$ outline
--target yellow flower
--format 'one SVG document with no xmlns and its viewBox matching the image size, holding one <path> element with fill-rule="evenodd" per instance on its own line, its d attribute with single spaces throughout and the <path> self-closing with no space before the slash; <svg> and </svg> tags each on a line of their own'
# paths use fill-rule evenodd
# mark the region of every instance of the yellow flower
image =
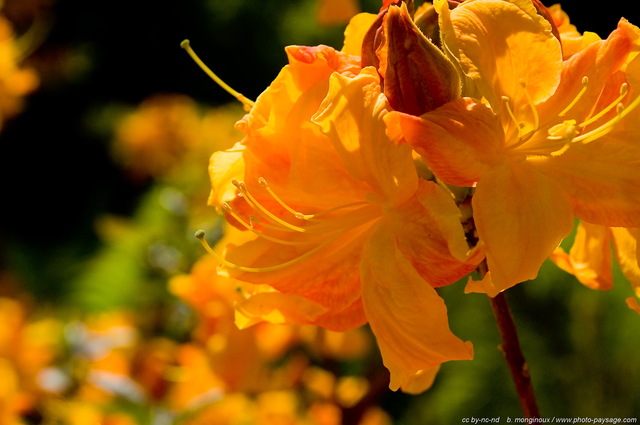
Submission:
<svg viewBox="0 0 640 425">
<path fill-rule="evenodd" d="M 212 186 L 228 195 L 229 179 L 235 188 L 234 199 L 218 205 L 235 225 L 254 233 L 254 239 L 241 245 L 229 244 L 222 264 L 233 278 L 273 288 L 269 291 L 260 291 L 238 306 L 246 316 L 275 316 L 284 323 L 312 324 L 335 330 L 351 329 L 369 321 L 391 377 L 390 388 L 419 393 L 430 385 L 441 362 L 472 358 L 472 346 L 460 340 L 449 330 L 446 307 L 434 288 L 453 282 L 470 272 L 483 257 L 480 249 L 470 253 L 460 221 L 460 211 L 450 196 L 435 183 L 419 179 L 410 146 L 396 146 L 385 134 L 384 118 L 390 107 L 381 91 L 378 73 L 373 67 L 359 69 L 360 58 L 324 46 L 287 48 L 289 63 L 256 102 L 250 113 L 237 125 L 247 135 L 236 149 L 212 155 Z M 244 174 L 234 179 L 221 171 L 217 164 L 232 165 Z M 222 200 L 215 192 L 210 199 Z M 347 32 L 362 35 L 361 31 Z"/>
<path fill-rule="evenodd" d="M 637 143 L 640 63 L 637 58 L 639 30 L 624 19 L 606 40 L 592 42 L 563 62 L 560 40 L 554 36 L 550 22 L 538 12 L 530 0 L 486 0 L 466 1 L 450 11 L 443 0 L 435 1 L 444 45 L 467 79 L 463 97 L 419 117 L 393 112 L 386 117 L 390 135 L 415 147 L 438 178 L 453 185 L 476 187 L 472 203 L 475 223 L 480 241 L 485 243 L 489 274 L 481 283 L 473 283 L 467 290 L 487 292 L 491 296 L 522 281 L 535 278 L 541 264 L 572 230 L 574 217 L 606 226 L 640 227 L 640 147 Z"/>
<path fill-rule="evenodd" d="M 614 228 L 591 224 L 583 221 L 578 226 L 575 239 L 569 253 L 560 248 L 556 249 L 551 258 L 560 268 L 572 274 L 583 284 L 591 289 L 606 290 L 613 288 L 612 257 L 616 259 L 624 275 L 631 284 L 635 296 L 640 299 L 640 253 L 637 248 L 640 229 Z M 640 312 L 636 298 L 629 297 L 626 301 L 629 307 Z"/>
</svg>

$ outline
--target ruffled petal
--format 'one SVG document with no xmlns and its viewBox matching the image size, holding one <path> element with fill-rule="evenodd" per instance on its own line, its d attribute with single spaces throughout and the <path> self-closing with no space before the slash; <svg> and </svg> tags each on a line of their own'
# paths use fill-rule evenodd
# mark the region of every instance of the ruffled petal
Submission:
<svg viewBox="0 0 640 425">
<path fill-rule="evenodd" d="M 473 350 L 470 342 L 464 342 L 454 335 L 449 328 L 446 306 L 435 290 L 423 280 L 407 259 L 398 250 L 394 236 L 381 227 L 372 236 L 365 248 L 361 265 L 361 272 L 363 285 L 362 298 L 366 316 L 377 339 L 384 363 L 391 373 L 390 389 L 395 390 L 400 389 L 416 393 L 426 390 L 432 381 L 431 375 L 442 362 L 453 360 L 470 360 L 473 356 Z M 426 374 L 430 379 L 419 378 Z"/>
<path fill-rule="evenodd" d="M 501 162 L 505 158 L 502 154 L 505 138 L 500 122 L 489 108 L 476 100 L 468 98 L 462 98 L 445 105 L 419 117 L 392 111 L 385 117 L 389 137 L 398 143 L 409 143 L 421 155 L 437 177 L 448 183 L 460 186 L 473 186 L 492 167 Z"/>
<path fill-rule="evenodd" d="M 481 93 L 489 102 L 495 111 L 503 111 L 504 103 L 502 97 L 507 96 L 513 104 L 528 108 L 530 104 L 528 96 L 534 104 L 540 103 L 553 94 L 560 81 L 562 66 L 562 54 L 559 40 L 553 35 L 551 24 L 539 14 L 530 0 L 488 0 L 463 2 L 451 11 L 446 10 L 446 1 L 435 1 L 440 13 L 440 26 L 443 32 L 443 41 L 447 48 L 457 59 L 463 72 L 474 81 Z M 531 116 L 530 111 L 515 110 L 516 116 Z"/>
<path fill-rule="evenodd" d="M 535 278 L 542 264 L 560 243 L 573 230 L 573 220 L 570 206 L 565 194 L 557 184 L 526 162 L 506 163 L 489 171 L 478 185 L 472 201 L 475 222 L 480 240 L 485 244 L 488 267 L 491 272 L 492 282 L 498 290 L 504 290 L 520 282 Z"/>
<path fill-rule="evenodd" d="M 607 39 L 594 42 L 575 54 L 563 64 L 561 83 L 555 93 L 543 104 L 537 108 L 542 122 L 554 119 L 561 122 L 557 115 L 563 110 L 581 93 L 578 101 L 563 115 L 562 120 L 573 119 L 580 123 L 594 113 L 594 107 L 603 97 L 606 103 L 595 110 L 599 111 L 619 95 L 620 83 L 612 89 L 613 95 L 608 101 L 601 93 L 604 88 L 615 73 L 624 69 L 626 65 L 633 57 L 638 48 L 638 39 L 640 30 L 623 20 Z M 588 81 L 585 90 L 582 83 L 585 77 Z M 592 126 L 598 126 L 598 121 Z"/>
<path fill-rule="evenodd" d="M 568 254 L 561 248 L 556 249 L 551 258 L 561 269 L 573 275 L 583 284 L 591 289 L 607 290 L 613 287 L 611 239 L 611 232 L 607 227 L 581 222 L 577 228 L 574 242 Z"/>
</svg>

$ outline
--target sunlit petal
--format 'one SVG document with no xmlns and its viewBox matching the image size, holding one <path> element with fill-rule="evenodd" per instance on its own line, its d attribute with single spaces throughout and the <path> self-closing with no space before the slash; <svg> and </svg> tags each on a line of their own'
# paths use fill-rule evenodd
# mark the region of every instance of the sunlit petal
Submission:
<svg viewBox="0 0 640 425">
<path fill-rule="evenodd" d="M 432 287 L 423 280 L 410 263 L 398 250 L 392 234 L 379 230 L 372 237 L 364 252 L 361 267 L 363 283 L 363 304 L 372 329 L 378 341 L 385 365 L 391 372 L 390 388 L 394 390 L 400 388 L 414 392 L 424 391 L 431 382 L 431 378 L 421 382 L 416 380 L 419 376 L 428 373 L 445 361 L 471 359 L 473 355 L 471 344 L 456 337 L 449 328 L 446 308 L 443 301 Z"/>
<path fill-rule="evenodd" d="M 473 199 L 474 217 L 480 239 L 486 244 L 486 255 L 493 282 L 499 290 L 504 290 L 522 281 L 535 278 L 541 265 L 573 228 L 573 223 L 570 205 L 565 194 L 556 183 L 525 162 L 514 164 L 507 164 L 497 167 L 487 174 L 479 184 Z"/>
</svg>

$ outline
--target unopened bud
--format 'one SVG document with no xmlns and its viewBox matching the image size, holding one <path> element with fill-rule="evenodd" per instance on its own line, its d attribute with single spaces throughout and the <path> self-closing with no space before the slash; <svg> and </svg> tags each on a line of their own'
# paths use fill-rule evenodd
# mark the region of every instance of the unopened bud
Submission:
<svg viewBox="0 0 640 425">
<path fill-rule="evenodd" d="M 414 23 L 405 5 L 398 6 L 391 5 L 383 18 L 380 46 L 375 50 L 379 63 L 378 70 L 381 76 L 384 93 L 389 100 L 391 107 L 395 110 L 418 116 L 453 100 L 460 96 L 461 84 L 459 76 L 453 64 L 438 47 L 431 42 Z"/>
</svg>

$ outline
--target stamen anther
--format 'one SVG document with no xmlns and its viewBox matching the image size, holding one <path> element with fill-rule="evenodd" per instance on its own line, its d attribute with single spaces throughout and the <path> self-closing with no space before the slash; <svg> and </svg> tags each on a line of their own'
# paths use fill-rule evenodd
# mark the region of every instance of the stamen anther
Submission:
<svg viewBox="0 0 640 425">
<path fill-rule="evenodd" d="M 233 178 L 232 183 L 240 192 L 238 196 L 242 195 L 243 199 L 254 209 L 262 213 L 271 220 L 275 223 L 279 224 L 285 228 L 280 230 L 287 229 L 302 233 L 306 231 L 304 228 L 294 225 L 288 222 L 277 216 L 270 211 L 265 207 L 257 200 L 255 199 L 247 189 L 246 184 Z"/>
<path fill-rule="evenodd" d="M 189 39 L 185 39 L 180 44 L 181 48 L 183 48 L 200 68 L 223 89 L 233 96 L 244 105 L 245 110 L 249 111 L 254 106 L 254 102 L 232 88 L 216 75 L 199 57 L 191 47 Z"/>
</svg>

